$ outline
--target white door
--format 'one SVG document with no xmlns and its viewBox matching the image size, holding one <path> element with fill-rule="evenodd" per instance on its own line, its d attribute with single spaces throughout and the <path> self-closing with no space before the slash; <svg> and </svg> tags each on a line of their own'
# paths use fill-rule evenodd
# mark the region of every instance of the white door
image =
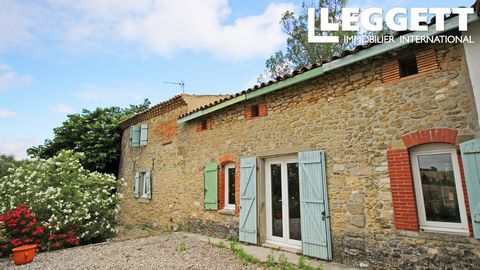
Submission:
<svg viewBox="0 0 480 270">
<path fill-rule="evenodd" d="M 302 247 L 301 236 L 300 201 L 298 158 L 296 157 L 289 157 L 270 159 L 266 160 L 266 200 L 267 222 L 267 242 L 272 244 L 299 249 Z"/>
</svg>

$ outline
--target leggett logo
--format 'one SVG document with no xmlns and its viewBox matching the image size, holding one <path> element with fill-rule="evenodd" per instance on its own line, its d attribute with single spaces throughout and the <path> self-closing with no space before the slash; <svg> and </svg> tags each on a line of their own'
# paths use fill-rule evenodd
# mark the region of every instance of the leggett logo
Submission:
<svg viewBox="0 0 480 270">
<path fill-rule="evenodd" d="M 428 27 L 426 24 L 428 20 L 428 16 L 432 15 L 436 17 L 436 30 L 441 31 L 445 30 L 445 23 L 444 16 L 447 14 L 458 14 L 458 27 L 460 31 L 467 31 L 469 14 L 474 14 L 474 8 L 413 8 L 409 9 L 403 8 L 395 8 L 388 10 L 385 14 L 381 8 L 374 7 L 360 11 L 360 8 L 343 8 L 341 14 L 340 19 L 341 23 L 337 23 L 329 22 L 329 8 L 320 8 L 320 31 L 360 31 L 360 26 L 367 31 L 383 31 L 384 25 L 394 31 L 404 31 L 408 30 L 417 31 L 427 31 Z M 308 43 L 339 43 L 339 36 L 317 36 L 315 33 L 315 19 L 316 8 L 308 8 Z M 391 39 L 383 42 L 390 42 L 394 39 Z M 449 42 L 448 38 L 444 40 Z"/>
</svg>

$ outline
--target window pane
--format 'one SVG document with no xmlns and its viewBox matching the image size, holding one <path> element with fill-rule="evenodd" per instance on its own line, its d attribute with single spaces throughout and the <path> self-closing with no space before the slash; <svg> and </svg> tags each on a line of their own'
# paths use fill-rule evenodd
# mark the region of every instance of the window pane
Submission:
<svg viewBox="0 0 480 270">
<path fill-rule="evenodd" d="M 141 196 L 145 194 L 144 178 L 145 174 L 146 173 L 140 173 L 139 182 L 139 196 Z"/>
<path fill-rule="evenodd" d="M 418 69 L 416 59 L 414 56 L 409 58 L 399 60 L 400 72 L 400 77 L 404 77 L 416 74 L 418 73 Z"/>
<path fill-rule="evenodd" d="M 298 163 L 288 163 L 287 166 L 288 181 L 289 209 L 289 219 L 290 239 L 301 240 L 300 214 L 299 181 Z"/>
<path fill-rule="evenodd" d="M 430 155 L 422 155 L 418 157 L 418 160 L 422 185 L 422 189 L 424 200 L 426 216 L 427 221 L 461 223 L 460 214 L 456 190 L 452 160 L 450 154 L 434 154 Z"/>
<path fill-rule="evenodd" d="M 228 204 L 235 204 L 235 168 L 229 168 L 228 171 Z"/>
<path fill-rule="evenodd" d="M 272 236 L 283 237 L 283 228 L 282 205 L 282 192 L 281 169 L 281 164 L 272 164 L 270 170 L 271 168 L 271 190 L 272 198 L 271 196 L 272 214 Z"/>
</svg>

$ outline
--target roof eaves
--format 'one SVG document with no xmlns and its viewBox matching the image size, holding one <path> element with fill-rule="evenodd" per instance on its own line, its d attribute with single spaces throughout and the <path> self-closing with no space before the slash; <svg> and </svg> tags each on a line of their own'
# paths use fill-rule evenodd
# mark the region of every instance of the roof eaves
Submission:
<svg viewBox="0 0 480 270">
<path fill-rule="evenodd" d="M 282 77 L 278 77 L 274 80 L 258 85 L 226 98 L 222 99 L 217 102 L 206 105 L 184 114 L 179 117 L 178 123 L 182 123 L 187 122 L 202 116 L 245 100 L 263 95 L 307 80 L 321 75 L 326 72 L 355 63 L 362 60 L 408 45 L 410 43 L 405 43 L 399 42 L 398 36 L 414 35 L 416 32 L 410 32 L 396 34 L 394 42 L 390 43 L 377 44 L 373 43 L 358 46 L 352 51 L 344 51 L 339 55 L 333 57 L 331 61 L 324 61 L 296 70 L 291 74 L 286 75 Z M 445 28 L 442 32 L 435 29 L 435 19 L 430 22 L 428 31 L 422 33 L 426 36 L 432 36 L 458 28 L 458 20 L 453 20 L 455 16 L 451 16 L 445 19 Z M 480 20 L 476 15 L 469 15 L 468 19 L 468 23 Z M 244 98 L 238 98 L 244 95 Z"/>
<path fill-rule="evenodd" d="M 142 121 L 143 116 L 149 113 L 175 103 L 185 103 L 186 106 L 186 104 L 183 98 L 184 94 L 182 95 L 177 95 L 168 100 L 164 101 L 153 106 L 149 108 L 135 114 L 125 119 L 118 122 L 119 126 L 124 129 L 128 127 L 137 122 Z"/>
</svg>

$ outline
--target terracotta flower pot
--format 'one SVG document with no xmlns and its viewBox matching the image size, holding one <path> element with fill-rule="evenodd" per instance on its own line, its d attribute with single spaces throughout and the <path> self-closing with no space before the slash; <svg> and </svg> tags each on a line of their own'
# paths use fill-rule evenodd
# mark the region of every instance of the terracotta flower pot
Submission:
<svg viewBox="0 0 480 270">
<path fill-rule="evenodd" d="M 38 245 L 25 245 L 12 249 L 12 253 L 10 256 L 16 265 L 20 265 L 27 264 L 33 261 L 33 260 L 35 256 L 38 251 Z"/>
</svg>

